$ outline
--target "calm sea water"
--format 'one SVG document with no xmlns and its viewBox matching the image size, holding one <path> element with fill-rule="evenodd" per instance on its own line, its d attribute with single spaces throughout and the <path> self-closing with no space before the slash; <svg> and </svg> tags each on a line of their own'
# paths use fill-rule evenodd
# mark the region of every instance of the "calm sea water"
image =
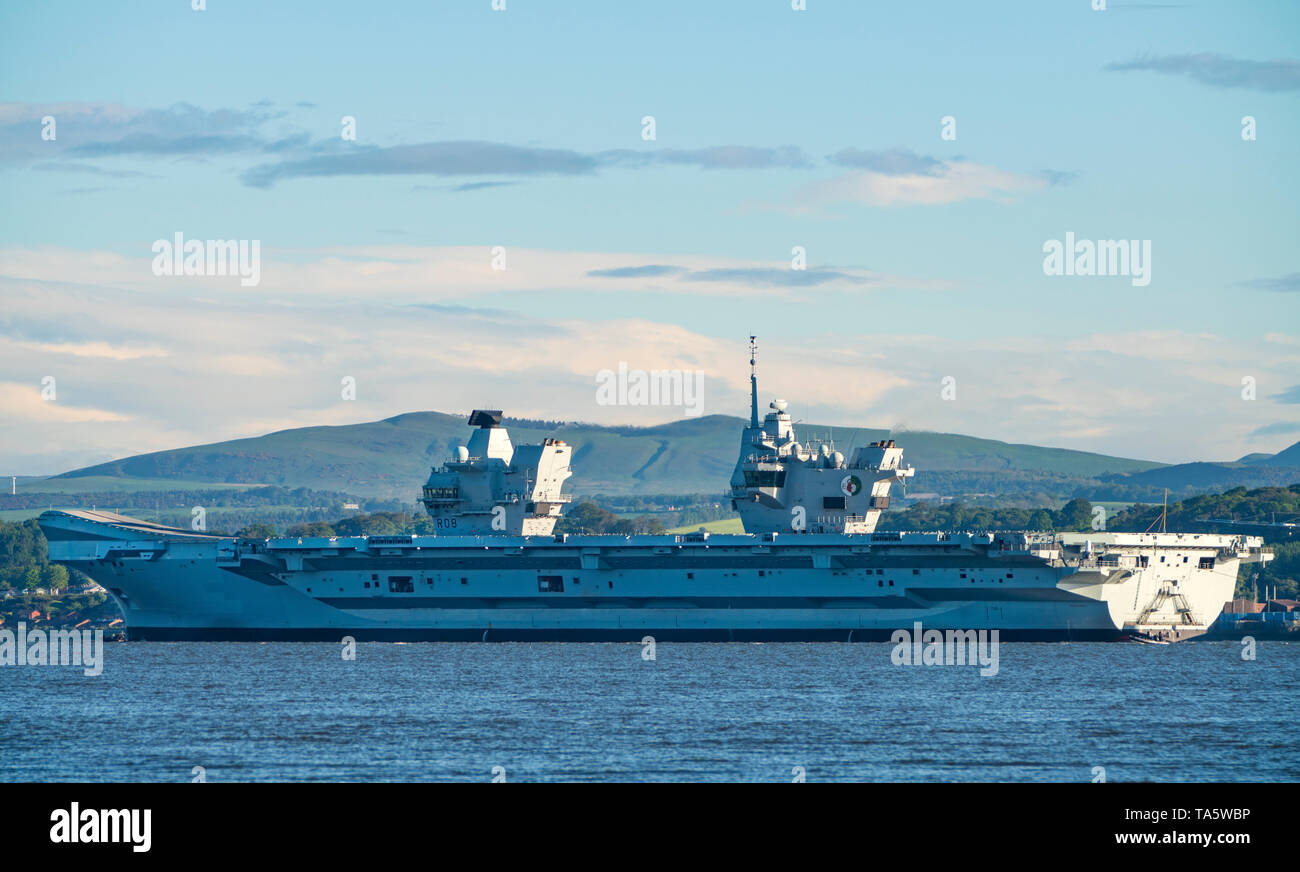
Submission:
<svg viewBox="0 0 1300 872">
<path fill-rule="evenodd" d="M 72 667 L 0 667 L 0 780 L 190 781 L 194 766 L 205 767 L 207 781 L 394 780 L 492 780 L 494 767 L 503 767 L 507 781 L 714 780 L 789 781 L 800 766 L 807 780 L 1091 781 L 1094 766 L 1104 766 L 1108 781 L 1300 781 L 1300 758 L 1294 736 L 1300 697 L 1300 644 L 1259 642 L 1256 661 L 1242 661 L 1239 643 L 1217 642 L 1156 647 L 1131 644 L 1003 644 L 998 675 L 983 678 L 976 667 L 895 667 L 888 644 L 659 644 L 655 661 L 644 661 L 640 644 L 359 644 L 356 661 L 343 661 L 338 644 L 107 643 L 103 675 L 88 678 Z"/>
</svg>

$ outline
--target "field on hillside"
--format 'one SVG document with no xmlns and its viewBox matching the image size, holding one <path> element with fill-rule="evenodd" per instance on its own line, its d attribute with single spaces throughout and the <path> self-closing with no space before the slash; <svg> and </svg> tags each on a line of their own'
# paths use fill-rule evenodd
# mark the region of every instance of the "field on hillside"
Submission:
<svg viewBox="0 0 1300 872">
<path fill-rule="evenodd" d="M 703 529 L 709 533 L 724 534 L 738 534 L 744 532 L 742 522 L 739 517 L 735 517 L 696 524 L 686 525 L 669 529 L 665 532 L 672 534 L 684 534 L 697 532 Z"/>
</svg>

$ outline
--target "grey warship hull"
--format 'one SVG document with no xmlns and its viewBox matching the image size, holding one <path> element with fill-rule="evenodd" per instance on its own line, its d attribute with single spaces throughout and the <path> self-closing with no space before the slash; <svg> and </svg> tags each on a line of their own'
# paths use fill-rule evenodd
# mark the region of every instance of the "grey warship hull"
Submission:
<svg viewBox="0 0 1300 872">
<path fill-rule="evenodd" d="M 129 638 L 149 640 L 317 640 L 580 641 L 858 641 L 887 640 L 898 629 L 999 630 L 1003 640 L 1074 641 L 1119 639 L 1136 627 L 1204 631 L 1232 593 L 1239 561 L 1258 553 L 1259 544 L 1240 537 L 1199 534 L 961 534 L 927 533 L 610 536 L 388 536 L 250 540 L 191 533 L 102 512 L 50 511 L 40 517 L 53 560 L 84 570 L 107 588 L 123 609 Z"/>
<path fill-rule="evenodd" d="M 1111 640 L 1133 632 L 1183 636 L 1205 631 L 1232 594 L 1240 561 L 1266 559 L 1259 537 L 1165 533 L 875 533 L 893 484 L 913 476 L 894 440 L 882 440 L 844 454 L 828 443 L 800 444 L 784 399 L 759 422 L 754 337 L 750 341 L 751 412 L 731 481 L 731 501 L 747 532 L 742 535 L 551 535 L 562 508 L 573 449 L 559 438 L 515 448 L 497 410 L 474 410 L 471 439 L 432 471 L 421 495 L 438 535 L 246 539 L 184 531 L 104 512 L 50 511 L 40 517 L 52 560 L 81 569 L 110 591 L 126 615 L 127 633 L 134 639 L 380 640 L 571 641 L 866 641 L 890 638 L 897 630 L 998 631 L 1005 640 Z"/>
</svg>

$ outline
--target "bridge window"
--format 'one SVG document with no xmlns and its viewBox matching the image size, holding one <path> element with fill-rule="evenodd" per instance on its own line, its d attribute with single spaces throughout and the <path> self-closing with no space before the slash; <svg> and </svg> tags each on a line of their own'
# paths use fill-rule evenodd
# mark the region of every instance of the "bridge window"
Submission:
<svg viewBox="0 0 1300 872">
<path fill-rule="evenodd" d="M 1199 559 L 1198 568 L 1201 569 L 1214 569 L 1215 565 L 1215 559 L 1212 555 L 1208 557 L 1203 557 Z"/>
<path fill-rule="evenodd" d="M 746 487 L 773 488 L 779 488 L 784 486 L 785 470 L 744 470 L 743 474 Z"/>
</svg>

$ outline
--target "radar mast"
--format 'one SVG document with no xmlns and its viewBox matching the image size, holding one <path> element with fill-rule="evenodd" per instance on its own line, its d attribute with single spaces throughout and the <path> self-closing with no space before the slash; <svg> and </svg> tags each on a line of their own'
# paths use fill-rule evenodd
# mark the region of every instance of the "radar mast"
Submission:
<svg viewBox="0 0 1300 872">
<path fill-rule="evenodd" d="M 756 353 L 757 349 L 756 340 L 756 336 L 752 335 L 749 338 L 751 377 L 751 416 L 750 427 L 756 430 L 759 426 L 758 415 L 757 385 L 756 372 Z"/>
</svg>

